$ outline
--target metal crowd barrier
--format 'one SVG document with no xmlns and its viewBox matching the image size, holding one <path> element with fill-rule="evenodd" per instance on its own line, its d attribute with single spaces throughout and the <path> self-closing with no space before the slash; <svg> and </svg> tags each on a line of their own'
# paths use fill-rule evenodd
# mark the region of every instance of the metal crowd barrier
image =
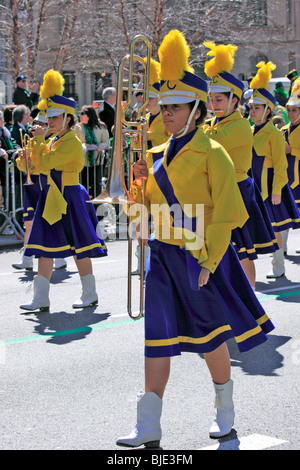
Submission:
<svg viewBox="0 0 300 470">
<path fill-rule="evenodd" d="M 24 235 L 24 231 L 21 225 L 17 219 L 17 214 L 23 212 L 23 177 L 21 172 L 16 172 L 16 165 L 15 160 L 17 156 L 17 151 L 7 151 L 8 158 L 0 157 L 5 160 L 5 184 L 3 196 L 4 200 L 3 206 L 0 210 L 0 215 L 4 216 L 4 221 L 0 227 L 0 234 L 2 234 L 6 227 L 10 226 L 18 238 L 22 238 Z M 15 183 L 17 179 L 18 184 Z"/>
<path fill-rule="evenodd" d="M 24 230 L 22 225 L 23 205 L 24 200 L 23 193 L 23 184 L 24 174 L 18 170 L 15 161 L 18 155 L 18 151 L 7 151 L 8 155 L 8 160 L 1 156 L 5 162 L 5 186 L 2 185 L 4 202 L 2 207 L 0 207 L 0 215 L 4 217 L 4 222 L 0 222 L 0 234 L 3 233 L 6 227 L 10 227 L 18 238 L 24 238 Z M 101 153 L 98 165 L 94 159 L 94 164 L 86 168 L 80 175 L 80 182 L 87 190 L 91 198 L 95 198 L 102 192 L 105 187 L 108 175 L 111 157 L 111 147 Z M 127 225 L 127 217 L 124 213 L 121 207 L 109 207 L 108 205 L 102 204 L 95 207 L 97 214 L 100 219 L 105 219 L 104 224 L 106 228 L 115 224 L 116 232 L 118 224 Z M 126 183 L 129 183 L 128 162 L 126 156 L 129 149 L 124 152 L 124 175 Z"/>
</svg>

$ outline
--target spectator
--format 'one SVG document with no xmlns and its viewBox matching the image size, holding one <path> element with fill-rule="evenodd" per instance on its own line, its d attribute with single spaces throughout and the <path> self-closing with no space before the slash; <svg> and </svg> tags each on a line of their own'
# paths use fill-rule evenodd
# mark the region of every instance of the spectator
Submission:
<svg viewBox="0 0 300 470">
<path fill-rule="evenodd" d="M 38 92 L 39 86 L 39 82 L 34 80 L 32 87 L 32 91 L 30 92 L 26 89 L 27 81 L 25 75 L 19 75 L 16 79 L 16 88 L 13 95 L 13 103 L 17 105 L 26 105 L 30 109 L 38 102 L 39 96 Z"/>
<path fill-rule="evenodd" d="M 20 105 L 15 108 L 13 112 L 13 119 L 14 123 L 12 128 L 11 131 L 11 136 L 16 142 L 19 147 L 22 147 L 21 140 L 20 131 L 22 128 L 22 130 L 25 134 L 29 134 L 30 138 L 32 135 L 30 132 L 29 123 L 31 118 L 30 114 L 30 110 L 27 106 L 23 105 Z"/>
<path fill-rule="evenodd" d="M 114 121 L 115 111 L 114 107 L 116 103 L 116 89 L 112 87 L 108 87 L 103 90 L 104 109 L 99 113 L 100 120 L 104 122 L 108 128 L 109 136 L 111 139 L 113 137 L 112 128 L 114 124 Z"/>
<path fill-rule="evenodd" d="M 292 91 L 292 89 L 294 82 L 298 77 L 298 72 L 294 69 L 293 69 L 285 76 L 290 80 L 291 84 L 289 92 L 289 96 L 291 95 Z"/>
<path fill-rule="evenodd" d="M 4 123 L 4 125 L 10 132 L 13 126 L 13 111 L 16 107 L 17 106 L 12 104 L 5 107 L 5 108 L 3 111 Z"/>
<path fill-rule="evenodd" d="M 99 122 L 95 109 L 91 106 L 85 106 L 81 109 L 80 116 L 80 123 L 75 124 L 75 131 L 77 136 L 81 141 L 83 145 L 83 149 L 85 156 L 85 166 L 82 171 L 82 183 L 86 188 L 89 194 L 95 197 L 97 194 L 97 189 L 94 185 L 94 170 L 96 173 L 96 184 L 101 184 L 100 158 L 103 150 L 109 148 L 109 134 L 106 126 Z M 87 173 L 89 176 L 87 185 Z M 94 163 L 95 164 L 95 171 L 94 169 Z"/>
<path fill-rule="evenodd" d="M 288 100 L 288 94 L 285 90 L 282 82 L 277 82 L 275 87 L 274 94 L 275 97 L 277 101 L 281 106 L 285 107 Z"/>
</svg>

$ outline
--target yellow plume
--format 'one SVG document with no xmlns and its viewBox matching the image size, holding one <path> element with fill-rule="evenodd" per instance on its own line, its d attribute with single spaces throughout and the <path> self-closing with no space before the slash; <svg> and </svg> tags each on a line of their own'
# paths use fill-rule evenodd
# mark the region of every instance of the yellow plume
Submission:
<svg viewBox="0 0 300 470">
<path fill-rule="evenodd" d="M 159 62 L 155 61 L 154 59 L 150 58 L 150 69 L 149 80 L 149 84 L 152 85 L 159 82 L 160 81 L 159 76 L 160 70 L 160 66 Z M 147 63 L 147 58 L 144 58 L 144 61 L 146 65 Z"/>
<path fill-rule="evenodd" d="M 205 72 L 208 77 L 212 77 L 220 73 L 225 72 L 229 73 L 233 67 L 234 63 L 234 57 L 238 47 L 232 44 L 224 45 L 225 44 L 216 45 L 215 43 L 208 41 L 204 41 L 204 45 L 211 50 L 206 55 L 215 57 L 205 63 Z"/>
<path fill-rule="evenodd" d="M 65 81 L 62 75 L 57 71 L 50 69 L 44 76 L 43 80 L 43 84 L 40 88 L 40 95 L 42 99 L 39 103 L 38 106 L 39 109 L 43 110 L 47 109 L 47 98 L 56 95 L 62 95 L 64 90 L 64 83 Z"/>
<path fill-rule="evenodd" d="M 252 80 L 250 84 L 250 88 L 253 89 L 258 89 L 263 88 L 267 90 L 268 90 L 268 84 L 272 77 L 272 71 L 276 69 L 276 65 L 270 61 L 267 64 L 263 61 L 257 64 L 257 68 L 259 68 L 259 69 L 256 75 Z"/>
<path fill-rule="evenodd" d="M 293 94 L 297 92 L 300 93 L 300 78 L 296 79 L 292 87 L 291 94 Z"/>
<path fill-rule="evenodd" d="M 187 71 L 193 73 L 194 69 L 187 63 L 190 56 L 190 49 L 183 34 L 177 30 L 171 30 L 164 38 L 160 47 L 159 48 L 158 53 L 160 61 L 160 79 L 167 81 L 167 80 L 174 81 L 182 79 L 186 70 Z"/>
</svg>

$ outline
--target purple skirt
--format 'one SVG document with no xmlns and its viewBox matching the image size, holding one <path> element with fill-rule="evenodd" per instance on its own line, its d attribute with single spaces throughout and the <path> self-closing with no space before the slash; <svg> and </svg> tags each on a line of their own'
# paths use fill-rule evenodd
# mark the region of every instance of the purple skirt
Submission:
<svg viewBox="0 0 300 470">
<path fill-rule="evenodd" d="M 24 178 L 23 185 L 24 198 L 23 207 L 23 221 L 30 221 L 34 219 L 34 214 L 41 191 L 40 180 L 39 175 L 31 175 L 31 179 L 34 185 L 24 185 L 26 178 Z"/>
<path fill-rule="evenodd" d="M 198 279 L 201 268 L 195 259 L 187 251 L 176 246 L 160 242 L 150 237 L 149 243 L 150 251 L 147 268 L 145 286 L 145 356 L 150 357 L 167 357 L 179 355 L 183 352 L 207 353 L 212 351 L 230 338 L 234 337 L 241 352 L 252 349 L 267 340 L 266 334 L 275 328 L 260 304 L 246 276 L 234 249 L 231 244 L 215 272 L 211 274 L 208 284 L 198 289 Z"/>
<path fill-rule="evenodd" d="M 289 229 L 295 229 L 300 228 L 300 214 L 291 190 L 289 184 L 286 184 L 281 191 L 281 203 L 277 205 L 272 204 L 272 190 L 274 175 L 274 168 L 269 168 L 267 173 L 268 195 L 264 202 L 270 218 L 275 233 Z M 259 157 L 254 154 L 252 161 L 252 174 L 260 192 L 261 190 L 261 177 L 265 157 Z"/>
<path fill-rule="evenodd" d="M 290 187 L 288 183 L 282 188 L 281 197 L 281 203 L 277 205 L 272 204 L 271 196 L 274 170 L 272 169 L 268 169 L 268 191 L 269 195 L 268 198 L 264 201 L 267 209 L 275 232 L 283 231 L 289 229 L 296 229 L 300 228 L 300 214 Z"/>
<path fill-rule="evenodd" d="M 289 184 L 292 185 L 294 181 L 294 173 L 295 161 L 295 157 L 291 155 L 287 155 L 288 167 L 288 172 Z M 295 187 L 296 188 L 291 188 L 292 194 L 297 205 L 298 209 L 300 209 L 300 184 Z M 300 160 L 299 162 L 298 171 L 300 177 Z"/>
<path fill-rule="evenodd" d="M 47 184 L 42 191 L 37 205 L 29 238 L 25 254 L 27 256 L 54 258 L 65 258 L 71 256 L 77 256 L 78 259 L 100 257 L 108 255 L 99 222 L 93 204 L 89 203 L 90 198 L 85 188 L 81 185 L 65 186 L 63 195 L 67 203 L 67 213 L 62 215 L 62 219 L 52 225 L 50 225 L 42 216 L 49 187 Z M 61 172 L 52 170 L 50 174 L 60 188 L 61 176 Z"/>
<path fill-rule="evenodd" d="M 256 184 L 250 176 L 246 179 L 238 184 L 246 208 L 249 215 L 249 218 L 242 228 L 237 228 L 232 231 L 232 237 L 231 239 L 234 247 L 240 260 L 247 259 L 254 260 L 258 258 L 258 254 L 272 253 L 279 249 L 274 231 L 272 226 L 271 221 L 260 193 Z"/>
</svg>

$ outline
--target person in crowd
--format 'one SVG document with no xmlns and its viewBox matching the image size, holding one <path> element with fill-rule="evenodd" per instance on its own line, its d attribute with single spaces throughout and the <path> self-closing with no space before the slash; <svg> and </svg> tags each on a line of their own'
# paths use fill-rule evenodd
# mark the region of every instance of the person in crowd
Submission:
<svg viewBox="0 0 300 470">
<path fill-rule="evenodd" d="M 12 104 L 5 107 L 3 111 L 4 123 L 4 125 L 10 132 L 12 128 L 14 123 L 13 118 L 13 112 L 17 105 Z"/>
<path fill-rule="evenodd" d="M 294 198 L 300 212 L 300 77 L 293 82 L 292 93 L 287 104 L 287 110 L 290 123 L 281 128 L 283 134 L 285 139 L 285 149 L 288 165 L 288 176 L 289 182 Z M 282 232 L 283 240 L 283 248 L 286 255 L 287 253 L 288 230 Z M 296 249 L 296 253 L 300 253 L 300 249 Z"/>
<path fill-rule="evenodd" d="M 148 151 L 146 161 L 141 159 L 134 165 L 135 181 L 131 189 L 136 201 L 141 202 L 142 180 L 146 180 L 145 195 L 148 209 L 154 211 L 158 208 L 162 211 L 154 216 L 154 233 L 149 237 L 150 255 L 147 267 L 145 286 L 145 391 L 138 394 L 137 411 L 137 423 L 132 433 L 117 440 L 117 445 L 132 447 L 158 447 L 162 435 L 161 424 L 162 402 L 170 371 L 170 358 L 185 352 L 203 353 L 211 375 L 216 395 L 216 414 L 209 436 L 217 438 L 230 433 L 234 422 L 233 383 L 230 377 L 230 358 L 225 340 L 234 335 L 241 351 L 250 349 L 267 340 L 266 333 L 273 329 L 273 325 L 261 307 L 249 283 L 230 241 L 232 229 L 239 225 L 243 226 L 248 216 L 237 185 L 233 163 L 224 148 L 204 134 L 200 127 L 206 115 L 207 91 L 207 82 L 196 75 L 188 62 L 190 51 L 183 34 L 173 29 L 164 39 L 159 49 L 161 87 L 160 92 L 160 102 L 164 125 L 173 136 L 167 142 Z"/>
<path fill-rule="evenodd" d="M 255 183 L 248 173 L 251 168 L 253 137 L 251 127 L 248 120 L 242 117 L 238 107 L 244 88 L 244 83 L 230 73 L 234 63 L 234 57 L 238 47 L 233 45 L 216 44 L 211 42 L 203 42 L 209 49 L 209 55 L 214 57 L 205 63 L 205 72 L 212 81 L 209 93 L 210 101 L 215 117 L 203 127 L 205 134 L 220 143 L 226 149 L 234 164 L 237 183 L 247 210 L 249 217 L 244 226 L 233 230 L 232 241 L 250 283 L 254 290 L 256 277 L 254 260 L 258 258 L 258 254 L 274 253 L 278 248 L 276 237 L 267 211 L 260 193 Z"/>
<path fill-rule="evenodd" d="M 299 77 L 298 73 L 296 69 L 291 69 L 286 76 L 290 81 L 291 83 L 289 92 L 289 96 L 291 95 L 292 91 L 293 84 L 295 80 L 299 78 Z"/>
<path fill-rule="evenodd" d="M 110 139 L 111 138 L 113 137 L 113 133 L 112 129 L 114 125 L 115 110 L 114 107 L 116 103 L 116 89 L 112 87 L 108 87 L 103 90 L 103 94 L 102 94 L 104 102 L 103 108 L 104 109 L 99 112 L 99 116 L 100 120 L 106 124 L 109 134 Z"/>
<path fill-rule="evenodd" d="M 21 131 L 24 137 L 26 134 L 30 137 L 32 137 L 30 122 L 31 121 L 30 110 L 27 106 L 23 105 L 18 105 L 13 111 L 13 119 L 14 123 L 11 132 L 11 136 L 15 141 L 19 147 L 22 147 Z"/>
<path fill-rule="evenodd" d="M 16 79 L 16 87 L 13 94 L 13 103 L 16 105 L 25 105 L 30 109 L 38 103 L 39 95 L 38 91 L 39 89 L 39 83 L 36 79 L 33 83 L 31 93 L 26 89 L 27 83 L 27 77 L 24 75 L 19 75 Z"/>
<path fill-rule="evenodd" d="M 101 169 L 100 167 L 103 150 L 108 149 L 110 145 L 109 138 L 109 134 L 106 125 L 100 122 L 94 108 L 91 106 L 83 106 L 80 113 L 80 122 L 75 125 L 75 130 L 76 134 L 82 143 L 85 156 L 85 166 L 82 172 L 82 183 L 86 188 L 91 196 L 95 197 L 100 193 L 101 175 Z"/>
<path fill-rule="evenodd" d="M 251 119 L 254 123 L 253 130 L 254 140 L 253 145 L 252 174 L 255 181 L 260 190 L 268 212 L 275 232 L 278 244 L 280 249 L 273 253 L 272 269 L 267 275 L 268 279 L 278 278 L 284 276 L 285 272 L 282 232 L 290 228 L 300 228 L 300 215 L 292 194 L 288 181 L 287 168 L 287 160 L 285 156 L 285 142 L 281 131 L 274 126 L 272 122 L 272 111 L 275 107 L 276 101 L 275 97 L 268 91 L 268 85 L 272 76 L 272 72 L 277 66 L 271 62 L 260 62 L 257 66 L 259 70 L 251 83 L 251 87 L 254 91 L 250 103 L 250 115 Z"/>
<path fill-rule="evenodd" d="M 6 170 L 7 168 L 7 160 L 9 160 L 14 152 L 16 144 L 12 141 L 10 132 L 5 125 L 4 119 L 4 115 L 2 111 L 0 111 L 0 156 L 0 177 L 2 194 L 2 198 L 4 207 L 8 206 L 7 205 L 7 181 L 6 182 L 7 174 Z M 12 227 L 8 226 L 4 228 L 3 233 L 9 235 L 14 233 Z M 0 227 L 5 220 L 3 215 L 0 215 Z M 11 174 L 9 172 L 8 176 Z M 10 183 L 8 185 L 10 188 Z"/>
<path fill-rule="evenodd" d="M 247 118 L 249 117 L 249 113 L 250 109 L 249 101 L 253 92 L 250 88 L 245 91 L 244 90 L 243 97 L 243 102 L 244 110 L 243 117 Z"/>
<path fill-rule="evenodd" d="M 275 86 L 274 93 L 274 95 L 279 105 L 285 107 L 288 100 L 288 93 L 285 91 L 284 86 L 282 82 L 277 82 Z"/>
<path fill-rule="evenodd" d="M 50 281 L 53 268 L 53 258 L 65 258 L 73 255 L 79 272 L 82 289 L 82 294 L 80 299 L 73 304 L 73 308 L 84 308 L 97 304 L 98 298 L 95 279 L 92 266 L 91 258 L 107 256 L 107 250 L 93 205 L 88 202 L 89 197 L 85 188 L 79 184 L 79 175 L 84 165 L 84 157 L 82 145 L 73 128 L 75 122 L 74 118 L 76 103 L 73 99 L 63 97 L 64 80 L 61 74 L 53 70 L 49 70 L 44 77 L 39 108 L 47 111 L 48 124 L 53 133 L 53 137 L 46 143 L 44 137 L 44 128 L 36 126 L 33 142 L 32 164 L 38 169 L 47 171 L 47 183 L 43 188 L 36 209 L 32 227 L 25 252 L 26 256 L 34 256 L 38 258 L 38 275 L 34 277 L 34 293 L 32 301 L 28 304 L 22 304 L 20 308 L 30 311 L 48 311 L 50 306 L 49 293 Z"/>
</svg>

